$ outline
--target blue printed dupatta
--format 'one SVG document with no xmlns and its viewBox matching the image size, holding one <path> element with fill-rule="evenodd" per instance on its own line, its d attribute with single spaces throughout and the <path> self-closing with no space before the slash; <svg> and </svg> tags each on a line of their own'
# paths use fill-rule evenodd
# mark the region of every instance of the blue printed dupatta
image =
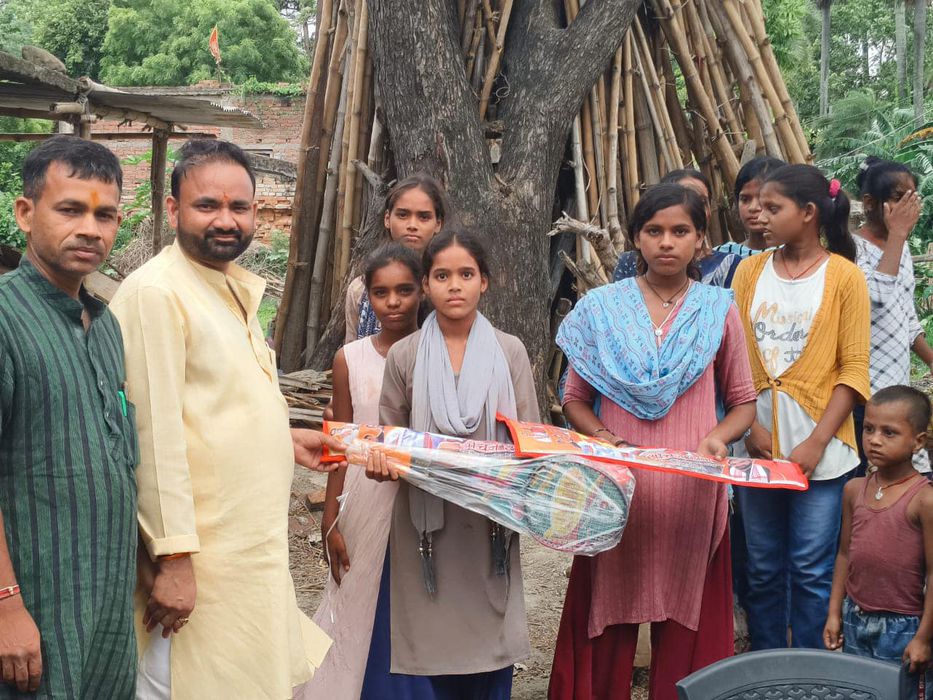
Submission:
<svg viewBox="0 0 933 700">
<path fill-rule="evenodd" d="M 733 302 L 733 291 L 698 283 L 691 285 L 669 331 L 659 347 L 643 296 L 634 277 L 594 289 L 586 294 L 562 323 L 557 335 L 557 342 L 575 371 L 597 391 L 640 419 L 656 420 L 666 415 L 677 399 L 696 382 L 713 360 L 721 345 L 726 316 Z"/>
</svg>

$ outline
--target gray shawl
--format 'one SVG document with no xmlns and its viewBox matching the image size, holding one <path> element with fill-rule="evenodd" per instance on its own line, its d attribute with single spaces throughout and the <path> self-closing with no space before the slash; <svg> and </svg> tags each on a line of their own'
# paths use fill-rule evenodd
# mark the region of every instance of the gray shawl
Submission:
<svg viewBox="0 0 933 700">
<path fill-rule="evenodd" d="M 487 436 L 494 436 L 501 441 L 508 441 L 508 432 L 496 422 L 496 412 L 512 417 L 516 415 L 516 401 L 508 363 L 491 323 L 478 312 L 468 338 L 459 376 L 454 375 L 444 337 L 436 319 L 436 313 L 432 312 L 423 324 L 413 376 L 411 428 L 418 431 L 465 437 L 473 434 L 484 423 Z M 431 590 L 431 535 L 444 527 L 444 501 L 417 488 L 411 488 L 409 496 L 412 522 L 421 535 L 426 582 Z"/>
</svg>

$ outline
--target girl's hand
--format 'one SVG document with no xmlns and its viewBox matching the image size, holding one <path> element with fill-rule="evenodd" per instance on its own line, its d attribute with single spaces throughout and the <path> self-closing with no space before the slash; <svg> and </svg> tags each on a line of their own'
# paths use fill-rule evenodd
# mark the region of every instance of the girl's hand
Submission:
<svg viewBox="0 0 933 700">
<path fill-rule="evenodd" d="M 809 479 L 815 470 L 819 462 L 822 458 L 826 446 L 812 435 L 796 446 L 787 459 L 799 465 L 805 477 Z"/>
<path fill-rule="evenodd" d="M 710 456 L 718 459 L 722 459 L 728 456 L 728 446 L 722 440 L 717 437 L 709 435 L 701 441 L 697 447 L 696 452 L 702 455 Z"/>
<path fill-rule="evenodd" d="M 381 482 L 390 480 L 395 481 L 399 478 L 397 469 L 391 465 L 384 450 L 375 447 L 371 447 L 368 453 L 366 465 L 366 476 L 371 479 Z"/>
<path fill-rule="evenodd" d="M 905 649 L 902 659 L 903 664 L 909 665 L 908 671 L 911 673 L 918 673 L 926 671 L 931 666 L 931 645 L 929 641 L 924 641 L 915 636 L 911 640 Z"/>
<path fill-rule="evenodd" d="M 745 440 L 746 449 L 752 458 L 764 459 L 768 460 L 772 459 L 772 438 L 771 433 L 756 421 L 752 426 L 750 430 L 750 435 Z"/>
<path fill-rule="evenodd" d="M 326 532 L 330 528 L 330 534 L 326 536 L 326 541 L 325 556 L 329 562 L 332 577 L 338 586 L 341 584 L 342 577 L 350 568 L 350 562 L 345 542 L 338 527 L 328 528 L 322 522 L 322 529 Z"/>
<path fill-rule="evenodd" d="M 890 203 L 884 203 L 884 221 L 889 234 L 906 239 L 918 221 L 922 208 L 920 196 L 914 191 L 907 191 L 898 202 Z"/>
<path fill-rule="evenodd" d="M 839 649 L 843 644 L 844 638 L 843 638 L 841 618 L 837 615 L 831 613 L 827 619 L 824 627 L 823 636 L 824 646 L 829 650 L 833 651 Z"/>
</svg>

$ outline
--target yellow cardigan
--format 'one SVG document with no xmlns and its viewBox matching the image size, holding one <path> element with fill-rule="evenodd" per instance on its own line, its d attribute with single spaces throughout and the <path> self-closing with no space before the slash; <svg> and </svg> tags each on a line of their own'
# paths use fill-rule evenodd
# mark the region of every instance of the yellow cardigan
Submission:
<svg viewBox="0 0 933 700">
<path fill-rule="evenodd" d="M 746 259 L 738 267 L 732 284 L 745 332 L 754 383 L 757 392 L 772 388 L 772 455 L 780 459 L 777 392 L 784 391 L 805 409 L 814 422 L 819 422 L 836 386 L 842 384 L 855 389 L 862 403 L 870 397 L 869 373 L 870 335 L 870 304 L 866 281 L 863 274 L 855 264 L 833 253 L 828 263 L 823 296 L 801 357 L 778 378 L 769 377 L 751 323 L 751 309 L 758 281 L 766 263 L 774 252 L 765 252 Z M 856 442 L 853 418 L 849 416 L 836 433 L 836 437 L 855 450 Z"/>
</svg>

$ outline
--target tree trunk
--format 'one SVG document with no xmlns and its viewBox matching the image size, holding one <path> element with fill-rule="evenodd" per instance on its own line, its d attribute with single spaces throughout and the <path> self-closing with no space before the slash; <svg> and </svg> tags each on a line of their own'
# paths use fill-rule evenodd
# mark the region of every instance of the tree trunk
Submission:
<svg viewBox="0 0 933 700">
<path fill-rule="evenodd" d="M 914 64 L 913 87 L 913 103 L 916 126 L 920 127 L 924 120 L 925 52 L 927 13 L 927 0 L 915 0 L 914 13 Z"/>
<path fill-rule="evenodd" d="M 820 102 L 820 116 L 827 116 L 829 112 L 829 70 L 831 45 L 830 41 L 831 13 L 831 0 L 821 0 L 821 37 L 819 98 Z"/>
<path fill-rule="evenodd" d="M 568 28 L 561 28 L 555 5 L 547 0 L 526 0 L 514 4 L 502 64 L 508 72 L 510 92 L 500 103 L 498 117 L 505 123 L 497 172 L 491 163 L 474 95 L 465 72 L 456 6 L 447 0 L 370 0 L 371 27 L 370 32 L 374 74 L 400 178 L 420 169 L 437 176 L 447 187 L 453 218 L 483 237 L 490 251 L 492 282 L 482 307 L 494 325 L 523 339 L 538 378 L 543 380 L 549 343 L 549 297 L 548 242 L 554 192 L 570 127 L 582 102 L 620 45 L 638 4 L 638 0 L 589 0 Z M 311 364 L 324 365 L 330 361 L 317 348 Z"/>
<path fill-rule="evenodd" d="M 897 94 L 898 104 L 905 104 L 907 95 L 907 39 L 906 6 L 905 0 L 894 0 L 895 34 L 896 72 Z"/>
</svg>

